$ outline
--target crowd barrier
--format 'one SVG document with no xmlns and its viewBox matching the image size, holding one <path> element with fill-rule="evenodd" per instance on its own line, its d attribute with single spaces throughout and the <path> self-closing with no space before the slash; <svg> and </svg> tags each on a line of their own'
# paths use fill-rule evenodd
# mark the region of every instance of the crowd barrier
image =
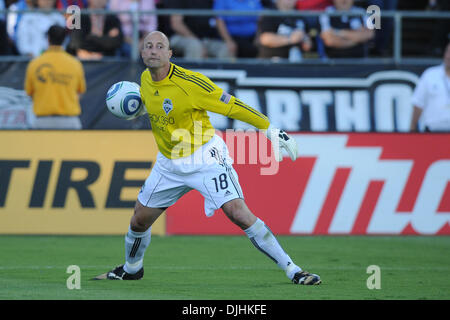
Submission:
<svg viewBox="0 0 450 320">
<path fill-rule="evenodd" d="M 261 133 L 241 132 L 220 132 L 229 147 L 246 201 L 250 209 L 271 227 L 275 234 L 314 235 L 322 234 L 367 235 L 390 234 L 450 235 L 450 134 L 370 133 L 292 133 L 299 146 L 299 157 L 294 163 L 287 158 L 276 164 L 269 158 L 260 158 L 268 150 Z M 157 150 L 151 131 L 90 131 L 0 131 L 0 234 L 126 234 L 137 195 L 156 158 Z M 203 211 L 203 200 L 198 192 L 192 191 L 183 197 L 160 218 L 153 227 L 152 234 L 242 234 L 241 230 L 231 223 L 219 209 L 212 218 L 207 218 Z"/>
<path fill-rule="evenodd" d="M 293 65 L 280 63 L 242 64 L 201 62 L 188 64 L 180 61 L 180 66 L 202 72 L 223 89 L 268 116 L 274 125 L 289 131 L 372 132 L 409 132 L 413 108 L 411 98 L 419 78 L 423 71 L 432 65 L 425 63 L 399 65 L 378 63 L 374 64 L 337 64 L 332 67 L 319 64 Z M 105 107 L 106 92 L 112 84 L 124 80 L 140 83 L 140 77 L 145 68 L 144 64 L 123 62 L 84 62 L 87 85 L 87 90 L 81 99 L 82 110 L 81 119 L 84 129 L 150 129 L 150 121 L 144 117 L 131 121 L 124 121 L 114 117 Z M 27 128 L 27 110 L 31 110 L 31 101 L 23 91 L 23 84 L 27 62 L 0 63 L 0 128 Z M 249 128 L 246 124 L 215 114 L 209 114 L 213 125 L 219 130 Z"/>
</svg>

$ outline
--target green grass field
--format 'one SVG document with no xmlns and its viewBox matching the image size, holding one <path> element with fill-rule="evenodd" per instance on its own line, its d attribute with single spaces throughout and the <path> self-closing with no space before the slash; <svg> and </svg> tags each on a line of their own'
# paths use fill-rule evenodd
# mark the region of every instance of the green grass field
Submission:
<svg viewBox="0 0 450 320">
<path fill-rule="evenodd" d="M 246 236 L 153 236 L 145 258 L 145 277 L 139 281 L 92 281 L 91 278 L 124 261 L 123 236 L 0 236 L 0 299 L 120 299 L 197 300 L 201 299 L 248 300 L 358 299 L 450 299 L 450 237 L 429 237 L 409 236 L 387 237 L 337 236 L 310 237 L 278 236 L 279 241 L 294 261 L 306 270 L 319 274 L 324 282 L 319 286 L 297 286 L 290 283 L 282 271 L 270 260 L 253 247 Z M 66 286 L 66 280 L 71 275 L 65 272 L 69 265 L 78 265 L 81 270 L 81 290 L 69 290 Z M 366 284 L 369 275 L 366 270 L 369 265 L 378 265 L 381 269 L 381 289 L 368 290 Z"/>
</svg>

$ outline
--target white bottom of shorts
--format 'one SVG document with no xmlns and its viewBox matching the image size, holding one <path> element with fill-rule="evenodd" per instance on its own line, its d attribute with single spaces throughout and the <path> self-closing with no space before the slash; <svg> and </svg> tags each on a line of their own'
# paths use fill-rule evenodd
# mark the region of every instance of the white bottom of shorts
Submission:
<svg viewBox="0 0 450 320">
<path fill-rule="evenodd" d="M 192 190 L 198 190 L 204 198 L 204 209 L 206 216 L 211 217 L 217 209 L 221 208 L 223 204 L 231 200 L 239 198 L 244 198 L 238 179 L 238 175 L 232 166 L 232 160 L 229 155 L 227 147 L 224 141 L 219 136 L 215 136 L 190 156 L 173 160 L 167 158 L 160 153 L 158 154 L 156 162 L 149 176 L 142 187 L 137 200 L 144 206 L 155 208 L 164 208 L 172 205 L 185 194 Z"/>
</svg>

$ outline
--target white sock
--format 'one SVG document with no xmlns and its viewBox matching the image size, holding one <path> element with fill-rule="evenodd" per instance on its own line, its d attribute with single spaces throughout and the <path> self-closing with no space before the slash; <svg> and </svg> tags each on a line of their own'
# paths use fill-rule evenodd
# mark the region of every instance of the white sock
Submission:
<svg viewBox="0 0 450 320">
<path fill-rule="evenodd" d="M 142 268 L 143 264 L 143 260 L 146 249 L 150 243 L 151 239 L 151 227 L 144 232 L 135 232 L 129 228 L 128 232 L 125 237 L 125 257 L 126 261 L 124 266 L 124 270 L 129 274 L 133 274 L 137 272 Z"/>
<path fill-rule="evenodd" d="M 292 279 L 296 272 L 303 270 L 294 263 L 290 257 L 286 254 L 269 228 L 265 225 L 263 221 L 258 218 L 256 222 L 245 231 L 250 240 L 256 248 L 262 252 L 274 261 L 280 268 L 284 270 L 288 278 Z"/>
</svg>

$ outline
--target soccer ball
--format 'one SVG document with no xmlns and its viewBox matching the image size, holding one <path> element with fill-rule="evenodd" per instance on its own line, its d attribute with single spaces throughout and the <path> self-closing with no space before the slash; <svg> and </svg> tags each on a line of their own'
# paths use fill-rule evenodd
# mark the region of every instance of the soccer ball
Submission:
<svg viewBox="0 0 450 320">
<path fill-rule="evenodd" d="M 107 107 L 112 114 L 119 118 L 129 120 L 136 118 L 144 107 L 140 95 L 140 87 L 137 83 L 126 81 L 121 81 L 112 85 L 108 91 L 106 97 L 106 103 Z"/>
</svg>

